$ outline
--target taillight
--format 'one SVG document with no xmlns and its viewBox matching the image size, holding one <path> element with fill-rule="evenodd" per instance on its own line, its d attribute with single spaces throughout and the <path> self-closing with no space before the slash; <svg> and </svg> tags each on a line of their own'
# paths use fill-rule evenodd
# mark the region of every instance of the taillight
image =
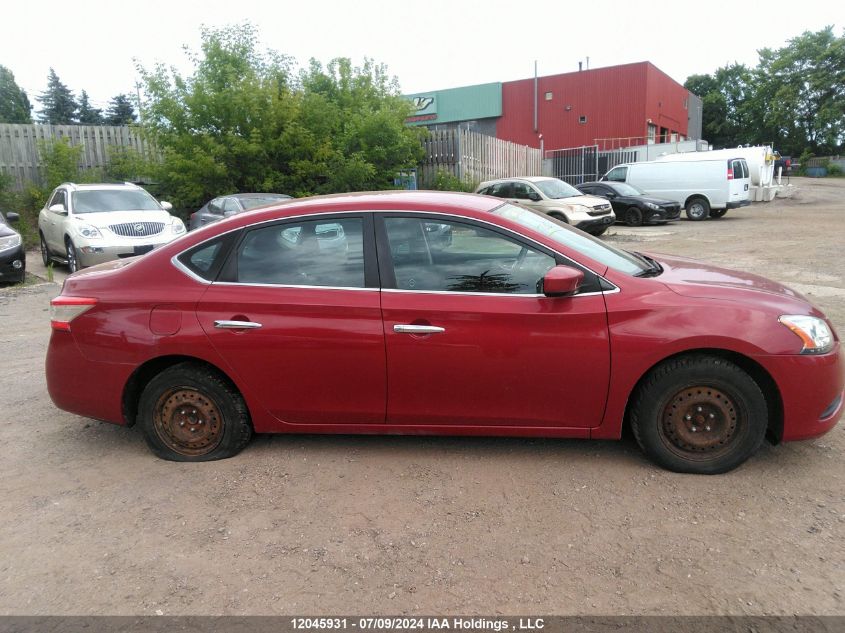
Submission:
<svg viewBox="0 0 845 633">
<path fill-rule="evenodd" d="M 93 298 L 66 296 L 59 296 L 51 300 L 50 308 L 52 329 L 60 331 L 70 331 L 70 323 L 76 318 L 92 308 L 98 301 Z"/>
<path fill-rule="evenodd" d="M 729 165 L 727 169 L 727 180 L 733 180 L 734 178 L 733 170 L 731 166 Z"/>
</svg>

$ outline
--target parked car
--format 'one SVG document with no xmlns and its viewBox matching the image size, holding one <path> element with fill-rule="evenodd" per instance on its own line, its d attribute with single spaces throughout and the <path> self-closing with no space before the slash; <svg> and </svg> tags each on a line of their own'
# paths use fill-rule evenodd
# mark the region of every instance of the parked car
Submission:
<svg viewBox="0 0 845 633">
<path fill-rule="evenodd" d="M 590 182 L 577 185 L 577 189 L 583 193 L 607 199 L 613 207 L 617 221 L 621 221 L 630 226 L 639 226 L 643 224 L 663 223 L 680 218 L 680 204 L 674 201 L 649 196 L 639 189 L 626 183 L 608 182 Z"/>
<path fill-rule="evenodd" d="M 71 272 L 103 262 L 144 254 L 184 234 L 186 230 L 183 221 L 167 212 L 173 208 L 167 201 L 160 203 L 142 188 L 131 183 L 117 184 L 84 184 L 64 183 L 54 190 L 44 208 L 40 211 L 38 223 L 42 258 L 45 265 L 55 261 L 66 264 Z"/>
<path fill-rule="evenodd" d="M 698 221 L 711 217 L 716 218 L 722 217 L 729 209 L 750 205 L 750 175 L 747 163 L 743 158 L 723 159 L 725 158 L 675 161 L 650 161 L 619 165 L 609 170 L 600 181 L 623 182 L 634 186 L 650 195 L 675 201 L 684 206 L 688 219 Z"/>
<path fill-rule="evenodd" d="M 547 214 L 575 227 L 596 236 L 603 234 L 615 221 L 616 217 L 610 204 L 606 200 L 585 194 L 560 179 L 548 177 L 528 177 L 524 178 L 512 178 L 483 182 L 476 188 L 476 193 L 489 195 L 507 200 Z"/>
<path fill-rule="evenodd" d="M 11 212 L 5 214 L 0 211 L 0 283 L 19 283 L 24 281 L 26 266 L 26 255 L 21 235 L 10 226 L 10 224 L 19 221 L 19 214 Z"/>
<path fill-rule="evenodd" d="M 530 209 L 485 196 L 428 192 L 384 192 L 305 199 L 229 218 L 133 260 L 101 265 L 70 276 L 51 305 L 51 336 L 46 361 L 47 387 L 55 405 L 75 414 L 125 425 L 139 424 L 152 451 L 168 460 L 199 461 L 235 456 L 256 433 L 374 433 L 619 438 L 627 423 L 647 455 L 663 467 L 683 472 L 718 473 L 737 467 L 757 450 L 767 433 L 778 442 L 811 438 L 831 430 L 843 411 L 843 366 L 839 340 L 825 316 L 804 298 L 774 281 L 686 259 L 623 251 Z M 347 248 L 320 249 L 320 232 L 328 225 L 341 225 Z M 452 242 L 447 248 L 429 248 L 427 225 L 450 225 Z"/>
<path fill-rule="evenodd" d="M 240 193 L 216 198 L 210 201 L 197 211 L 191 214 L 189 225 L 191 231 L 205 225 L 244 211 L 290 199 L 290 195 L 271 193 Z"/>
</svg>

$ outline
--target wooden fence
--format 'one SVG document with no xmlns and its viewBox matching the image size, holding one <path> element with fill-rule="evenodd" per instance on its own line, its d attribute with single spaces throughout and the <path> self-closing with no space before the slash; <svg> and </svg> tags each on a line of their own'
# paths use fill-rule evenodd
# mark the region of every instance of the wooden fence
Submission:
<svg viewBox="0 0 845 633">
<path fill-rule="evenodd" d="M 433 131 L 423 143 L 426 154 L 420 166 L 418 179 L 421 187 L 431 187 L 438 171 L 444 171 L 467 184 L 475 185 L 482 181 L 498 178 L 522 176 L 542 176 L 542 155 L 539 149 L 517 144 L 467 130 L 447 130 L 443 131 Z"/>
<path fill-rule="evenodd" d="M 22 190 L 28 182 L 43 184 L 43 177 L 39 152 L 39 143 L 48 144 L 58 139 L 66 138 L 71 145 L 81 145 L 83 149 L 79 165 L 81 169 L 100 168 L 108 165 L 110 148 L 115 147 L 130 148 L 145 155 L 150 150 L 150 146 L 141 136 L 139 128 L 127 126 L 104 126 L 25 124 L 0 124 L 0 172 L 11 176 L 14 189 Z"/>
</svg>

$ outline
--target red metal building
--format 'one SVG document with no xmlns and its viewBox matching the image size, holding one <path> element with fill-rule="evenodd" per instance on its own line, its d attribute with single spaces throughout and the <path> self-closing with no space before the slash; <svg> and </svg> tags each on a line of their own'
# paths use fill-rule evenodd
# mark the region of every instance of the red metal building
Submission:
<svg viewBox="0 0 845 633">
<path fill-rule="evenodd" d="M 690 92 L 648 61 L 537 78 L 536 92 L 537 114 L 537 130 L 534 126 L 535 78 L 502 83 L 502 113 L 496 122 L 496 136 L 502 139 L 539 148 L 541 133 L 545 150 L 599 144 L 600 149 L 657 142 L 681 140 L 698 134 L 689 128 Z"/>
</svg>

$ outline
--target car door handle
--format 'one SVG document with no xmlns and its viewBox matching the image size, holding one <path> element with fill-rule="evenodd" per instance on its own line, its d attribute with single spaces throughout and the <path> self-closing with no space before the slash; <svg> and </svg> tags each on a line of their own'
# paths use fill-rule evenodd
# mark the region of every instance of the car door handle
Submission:
<svg viewBox="0 0 845 633">
<path fill-rule="evenodd" d="M 247 321 L 225 320 L 216 320 L 214 323 L 214 327 L 220 329 L 255 329 L 263 327 L 261 323 Z"/>
<path fill-rule="evenodd" d="M 398 325 L 394 325 L 394 332 L 408 334 L 428 334 L 441 333 L 445 332 L 445 328 L 437 326 L 425 325 L 402 324 Z"/>
</svg>

